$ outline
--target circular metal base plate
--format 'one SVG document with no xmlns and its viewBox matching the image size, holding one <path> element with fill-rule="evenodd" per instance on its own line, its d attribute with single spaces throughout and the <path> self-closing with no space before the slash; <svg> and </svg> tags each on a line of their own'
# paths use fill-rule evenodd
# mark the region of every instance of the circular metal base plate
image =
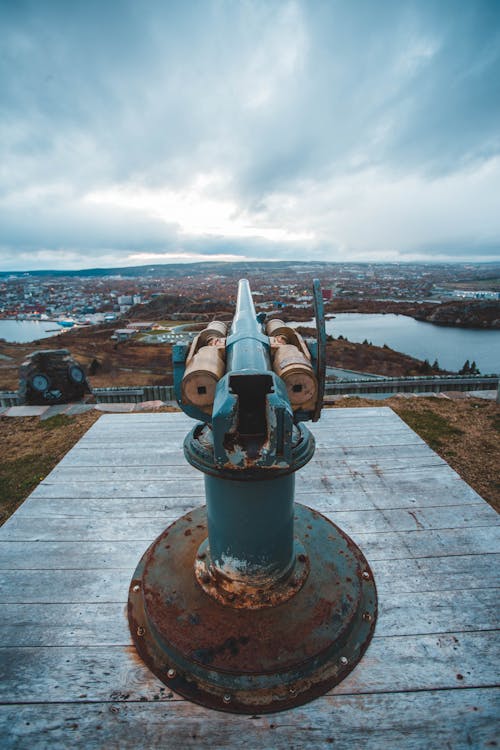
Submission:
<svg viewBox="0 0 500 750">
<path fill-rule="evenodd" d="M 295 503 L 295 535 L 307 552 L 311 569 L 307 579 L 295 596 L 278 606 L 265 609 L 241 609 L 222 604 L 206 594 L 195 578 L 194 567 L 198 548 L 207 536 L 205 507 L 200 507 L 179 519 L 164 531 L 145 553 L 136 569 L 131 583 L 128 608 L 131 633 L 139 654 L 151 670 L 169 687 L 190 700 L 218 710 L 251 714 L 278 711 L 302 704 L 322 694 L 346 677 L 362 657 L 373 634 L 377 612 L 377 595 L 372 573 L 361 551 L 345 533 L 318 512 Z"/>
</svg>

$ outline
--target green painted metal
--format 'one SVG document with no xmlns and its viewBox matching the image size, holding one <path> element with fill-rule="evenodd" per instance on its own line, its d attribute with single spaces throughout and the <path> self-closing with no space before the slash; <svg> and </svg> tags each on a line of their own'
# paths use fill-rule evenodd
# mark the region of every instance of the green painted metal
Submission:
<svg viewBox="0 0 500 750">
<path fill-rule="evenodd" d="M 236 310 L 226 345 L 226 374 L 217 385 L 210 429 L 189 434 L 185 444 L 185 456 L 195 467 L 205 472 L 205 482 L 208 518 L 208 534 L 211 566 L 222 574 L 233 578 L 244 570 L 248 580 L 256 575 L 281 577 L 294 566 L 293 518 L 294 488 L 293 472 L 304 464 L 304 460 L 294 461 L 294 449 L 300 442 L 301 456 L 312 457 L 314 449 L 314 438 L 304 425 L 300 431 L 294 426 L 293 413 L 284 383 L 272 370 L 269 339 L 262 331 L 262 323 L 257 319 L 248 280 L 240 280 Z M 204 463 L 198 458 L 204 450 Z"/>
<path fill-rule="evenodd" d="M 278 580 L 291 570 L 294 562 L 294 473 L 277 478 L 256 482 L 223 479 L 208 475 L 205 476 L 205 485 L 210 556 L 212 564 L 226 575 L 241 578 L 273 577 Z"/>
<path fill-rule="evenodd" d="M 309 348 L 320 389 L 315 409 L 293 410 L 285 383 L 278 375 L 289 365 L 277 364 L 277 352 L 282 352 L 285 363 L 305 362 L 298 344 L 289 345 L 286 333 L 270 339 L 263 331 L 264 316 L 256 316 L 248 280 L 240 280 L 235 315 L 225 343 L 225 373 L 221 376 L 219 359 L 212 413 L 182 402 L 182 384 L 188 348 L 174 347 L 174 383 L 180 405 L 188 415 L 200 420 L 183 441 L 187 462 L 205 474 L 206 507 L 196 509 L 165 530 L 144 555 L 135 572 L 129 596 L 129 622 L 137 650 L 156 675 L 186 697 L 213 708 L 248 713 L 276 711 L 306 702 L 340 681 L 359 661 L 373 633 L 377 609 L 376 588 L 367 562 L 352 540 L 323 516 L 294 502 L 295 474 L 314 454 L 315 440 L 303 421 L 319 419 L 324 385 L 325 337 L 320 284 L 313 285 L 319 340 Z M 197 344 L 188 364 L 195 388 L 204 387 L 205 372 L 213 378 L 214 349 L 197 361 Z M 292 402 L 294 381 L 289 382 Z"/>
<path fill-rule="evenodd" d="M 248 281 L 243 279 L 239 281 L 236 309 L 229 336 L 226 343 L 227 359 L 227 370 L 231 372 L 252 372 L 257 373 L 272 372 L 270 357 L 270 350 L 268 337 L 262 332 L 262 324 L 258 322 Z"/>
</svg>

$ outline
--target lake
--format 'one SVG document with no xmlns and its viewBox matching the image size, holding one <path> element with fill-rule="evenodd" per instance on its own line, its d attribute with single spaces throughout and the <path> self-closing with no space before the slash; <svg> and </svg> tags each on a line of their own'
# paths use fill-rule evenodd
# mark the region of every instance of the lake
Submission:
<svg viewBox="0 0 500 750">
<path fill-rule="evenodd" d="M 500 373 L 500 330 L 469 329 L 437 326 L 430 323 L 419 321 L 407 316 L 392 314 L 338 313 L 333 319 L 326 320 L 326 332 L 336 337 L 341 335 L 353 342 L 362 342 L 366 339 L 375 345 L 382 346 L 386 344 L 392 349 L 405 353 L 422 360 L 427 359 L 432 364 L 436 358 L 442 368 L 454 371 L 460 370 L 466 360 L 475 361 L 482 374 Z M 314 321 L 297 325 L 314 325 Z"/>
<path fill-rule="evenodd" d="M 361 342 L 366 339 L 376 345 L 381 346 L 385 343 L 391 348 L 422 360 L 427 359 L 432 363 L 436 358 L 442 368 L 455 371 L 460 369 L 466 359 L 475 360 L 482 374 L 500 373 L 500 330 L 469 329 L 435 326 L 403 315 L 385 314 L 340 313 L 334 318 L 326 321 L 326 332 L 336 337 L 342 335 L 354 342 Z M 52 337 L 63 330 L 55 322 L 0 320 L 0 337 L 12 342 L 26 343 L 38 339 Z M 314 320 L 297 325 L 314 325 Z"/>
<path fill-rule="evenodd" d="M 0 320 L 0 337 L 10 342 L 27 343 L 39 339 L 51 337 L 64 330 L 58 324 L 52 321 L 13 320 Z"/>
</svg>

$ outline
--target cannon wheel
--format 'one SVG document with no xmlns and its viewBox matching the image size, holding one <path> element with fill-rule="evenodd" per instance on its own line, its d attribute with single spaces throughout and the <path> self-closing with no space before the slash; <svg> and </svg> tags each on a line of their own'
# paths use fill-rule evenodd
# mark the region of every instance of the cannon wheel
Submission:
<svg viewBox="0 0 500 750">
<path fill-rule="evenodd" d="M 29 381 L 30 386 L 38 393 L 41 394 L 46 393 L 50 389 L 51 383 L 49 377 L 44 373 L 37 371 L 30 376 Z"/>
<path fill-rule="evenodd" d="M 318 384 L 318 395 L 315 409 L 313 413 L 312 420 L 314 422 L 318 421 L 320 417 L 322 408 L 325 388 L 326 366 L 326 334 L 322 291 L 319 279 L 314 279 L 313 284 L 313 301 L 317 335 L 317 350 L 316 373 Z"/>
</svg>

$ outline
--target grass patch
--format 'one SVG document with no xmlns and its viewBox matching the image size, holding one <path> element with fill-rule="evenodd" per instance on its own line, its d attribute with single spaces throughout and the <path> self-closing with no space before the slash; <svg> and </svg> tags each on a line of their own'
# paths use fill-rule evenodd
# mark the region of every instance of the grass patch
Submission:
<svg viewBox="0 0 500 750">
<path fill-rule="evenodd" d="M 57 414 L 45 420 L 40 420 L 40 428 L 44 430 L 49 430 L 58 429 L 67 426 L 73 422 L 73 418 L 63 414 Z"/>
<path fill-rule="evenodd" d="M 25 498 L 51 470 L 56 460 L 54 456 L 42 456 L 38 453 L 32 453 L 17 459 L 3 462 L 0 466 L 0 524 L 11 515 Z"/>
<path fill-rule="evenodd" d="M 442 449 L 451 438 L 464 434 L 462 430 L 453 426 L 444 417 L 429 409 L 422 410 L 417 412 L 409 409 L 398 409 L 398 414 L 414 431 L 418 433 L 429 446 L 434 450 Z"/>
</svg>

